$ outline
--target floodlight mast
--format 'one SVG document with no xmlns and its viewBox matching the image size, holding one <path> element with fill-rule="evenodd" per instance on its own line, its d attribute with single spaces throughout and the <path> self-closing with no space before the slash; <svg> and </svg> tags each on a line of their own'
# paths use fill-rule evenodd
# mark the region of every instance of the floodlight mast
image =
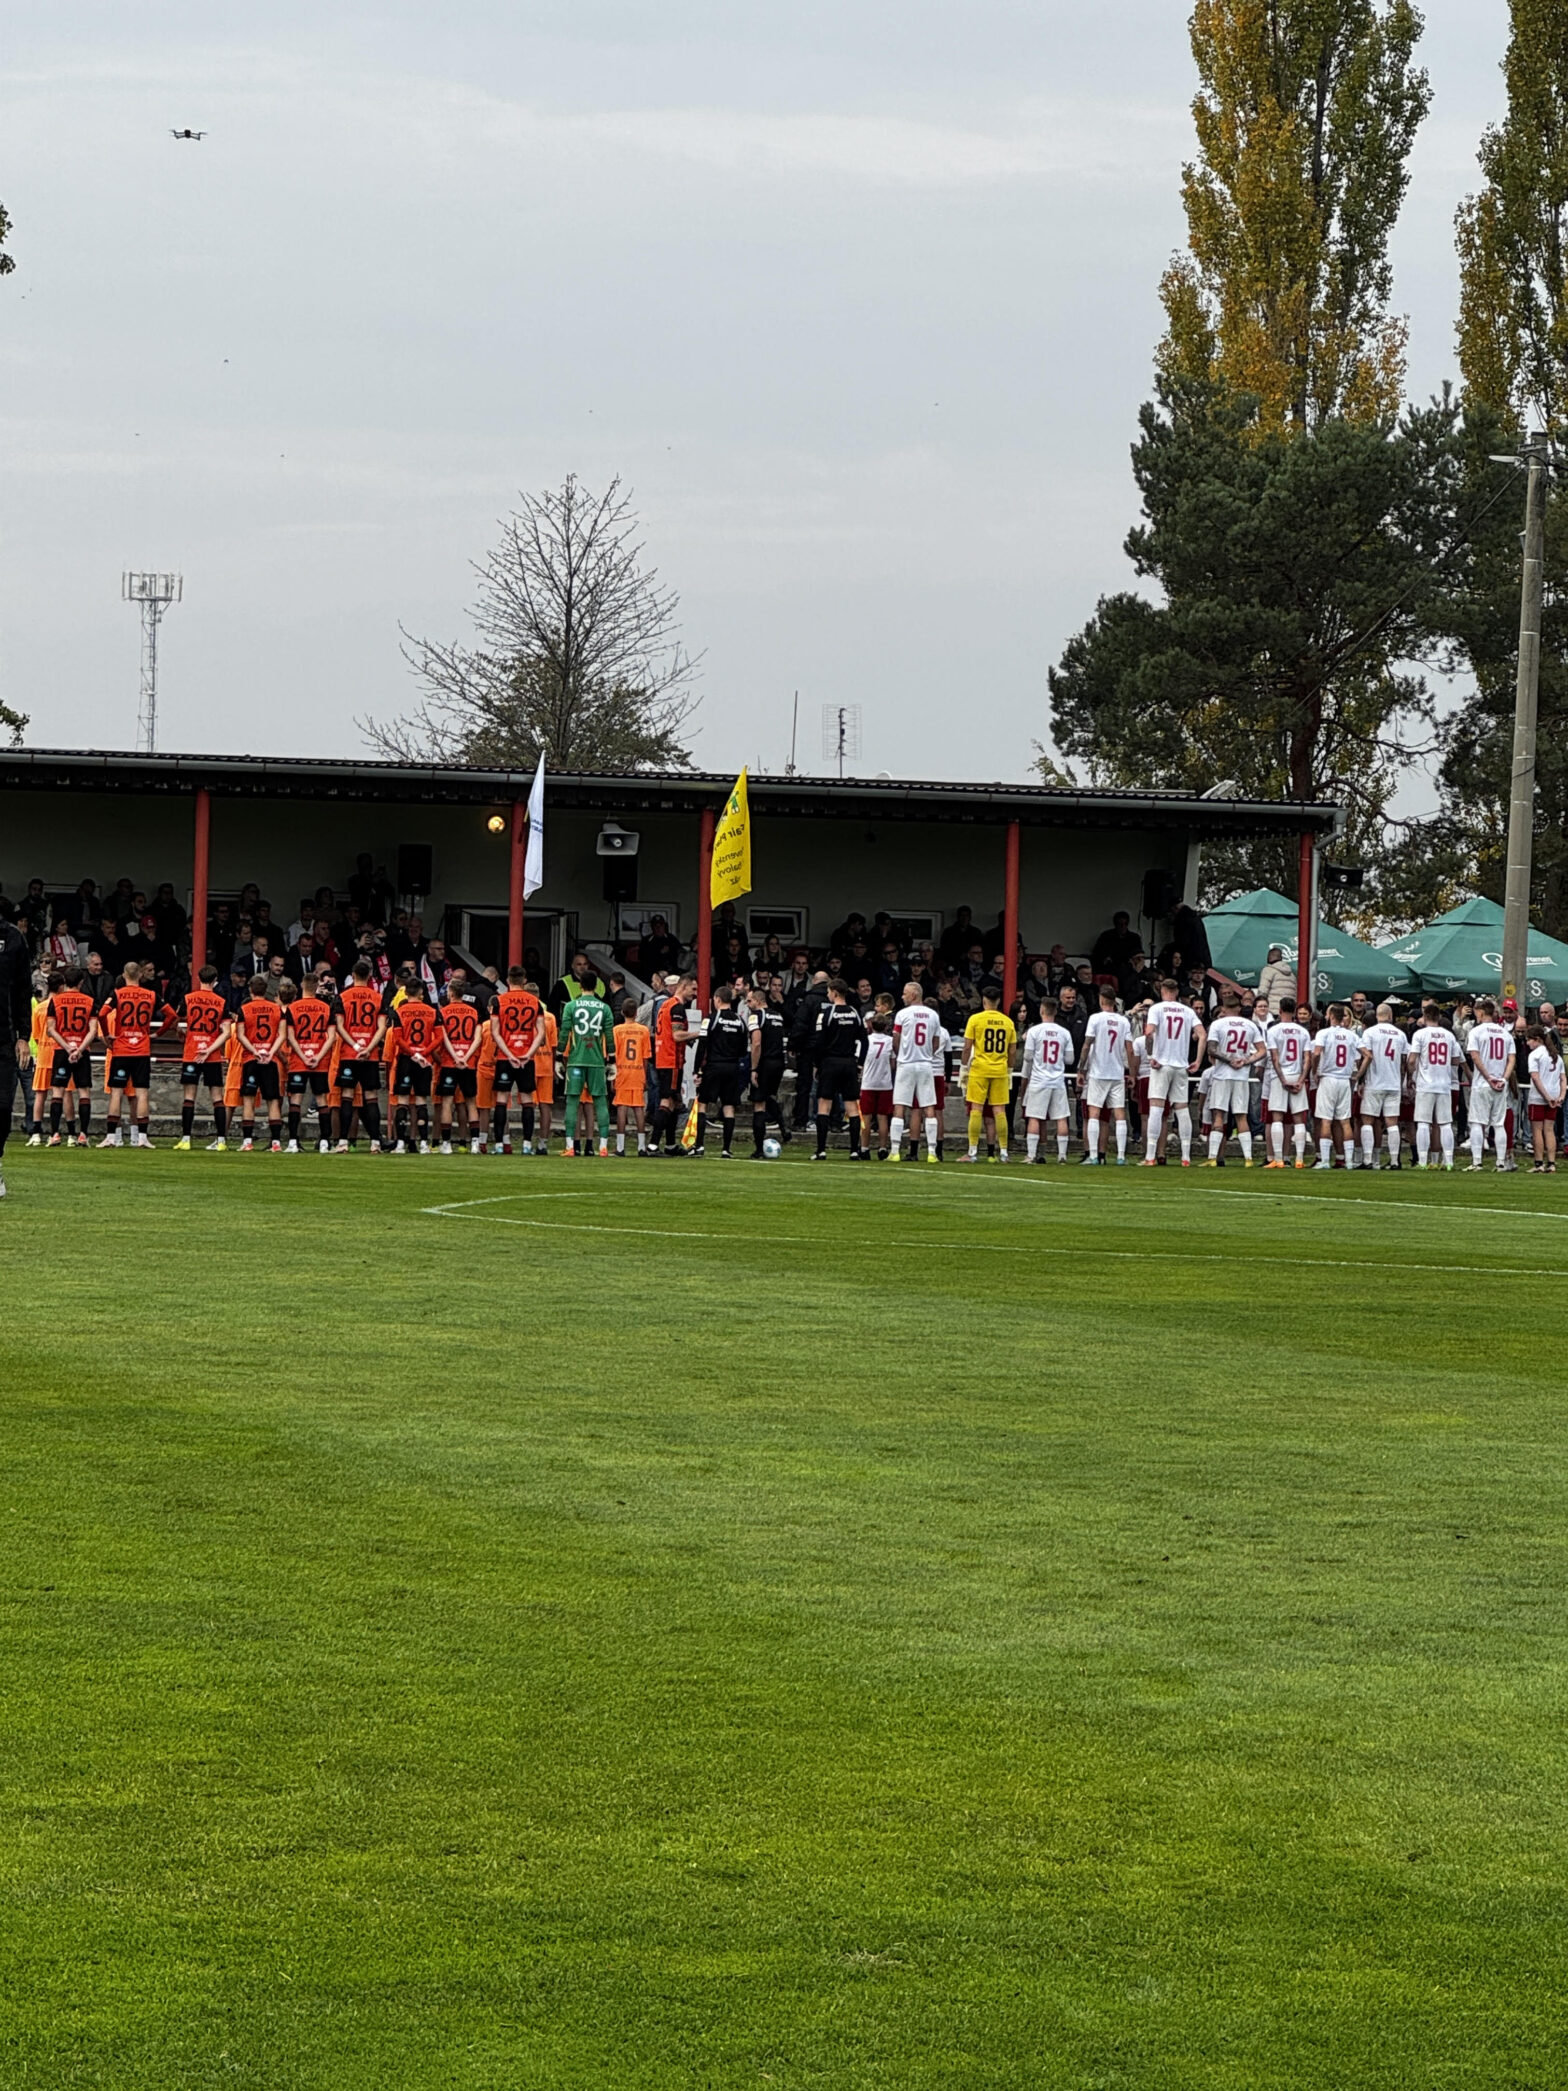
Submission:
<svg viewBox="0 0 1568 2091">
<path fill-rule="evenodd" d="M 140 604 L 142 620 L 142 649 L 137 744 L 139 753 L 156 752 L 157 724 L 157 640 L 159 623 L 168 606 L 182 599 L 183 577 L 175 572 L 125 572 L 122 576 L 122 599 Z"/>
</svg>

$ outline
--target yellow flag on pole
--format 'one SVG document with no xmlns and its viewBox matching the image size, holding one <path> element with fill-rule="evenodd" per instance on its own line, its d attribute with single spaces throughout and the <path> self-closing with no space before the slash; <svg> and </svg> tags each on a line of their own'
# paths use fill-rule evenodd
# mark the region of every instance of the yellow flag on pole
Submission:
<svg viewBox="0 0 1568 2091">
<path fill-rule="evenodd" d="M 710 899 L 712 906 L 738 899 L 751 890 L 752 882 L 747 771 L 742 769 L 716 829 L 711 859 Z"/>
</svg>

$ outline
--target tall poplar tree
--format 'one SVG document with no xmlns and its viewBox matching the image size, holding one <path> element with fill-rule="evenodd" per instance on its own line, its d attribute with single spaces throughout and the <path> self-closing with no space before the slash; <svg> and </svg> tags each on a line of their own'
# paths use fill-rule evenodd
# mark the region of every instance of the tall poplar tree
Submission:
<svg viewBox="0 0 1568 2091">
<path fill-rule="evenodd" d="M 1173 262 L 1161 288 L 1169 325 L 1159 362 L 1167 378 L 1213 380 L 1258 399 L 1258 428 L 1314 429 L 1336 417 L 1372 422 L 1391 420 L 1401 406 L 1406 328 L 1390 311 L 1389 238 L 1407 186 L 1409 151 L 1430 99 L 1427 77 L 1412 61 L 1424 23 L 1410 0 L 1197 0 L 1189 30 L 1202 88 L 1193 105 L 1200 157 L 1183 171 L 1190 254 Z"/>
<path fill-rule="evenodd" d="M 1503 64 L 1508 96 L 1505 120 L 1484 135 L 1478 156 L 1485 184 L 1457 213 L 1462 303 L 1457 331 L 1466 409 L 1461 455 L 1466 505 L 1500 478 L 1490 455 L 1513 449 L 1529 428 L 1544 428 L 1560 440 L 1568 433 L 1568 17 L 1559 0 L 1511 0 L 1511 36 Z M 1432 831 L 1464 862 L 1479 889 L 1501 899 L 1511 770 L 1519 605 L 1519 536 L 1524 491 L 1520 480 L 1487 505 L 1447 604 L 1447 628 L 1459 664 L 1471 670 L 1474 691 L 1449 724 L 1441 776 L 1446 804 Z M 1568 493 L 1558 478 L 1549 491 L 1538 730 L 1534 903 L 1541 926 L 1558 937 L 1568 935 Z"/>
</svg>

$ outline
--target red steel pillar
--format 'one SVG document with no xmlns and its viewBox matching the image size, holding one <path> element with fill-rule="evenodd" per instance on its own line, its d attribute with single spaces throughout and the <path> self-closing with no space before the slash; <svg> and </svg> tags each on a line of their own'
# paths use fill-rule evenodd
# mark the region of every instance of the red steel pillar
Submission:
<svg viewBox="0 0 1568 2091">
<path fill-rule="evenodd" d="M 711 949 L 712 937 L 711 864 L 716 827 L 716 815 L 712 809 L 703 809 L 700 819 L 696 968 L 698 984 L 698 1008 L 704 1018 L 709 1012 L 711 989 Z"/>
<path fill-rule="evenodd" d="M 1299 845 L 1298 880 L 1298 939 L 1297 994 L 1298 1005 L 1303 1007 L 1313 999 L 1312 958 L 1314 935 L 1313 907 L 1314 901 L 1316 838 L 1311 832 L 1302 832 Z"/>
<path fill-rule="evenodd" d="M 511 810 L 508 915 L 508 969 L 522 965 L 524 945 L 524 896 L 527 826 L 525 800 L 514 800 Z"/>
<path fill-rule="evenodd" d="M 195 794 L 191 942 L 191 980 L 194 988 L 200 972 L 207 961 L 207 933 L 210 873 L 210 791 L 205 787 L 198 787 Z"/>
<path fill-rule="evenodd" d="M 1017 962 L 1020 868 L 1020 822 L 1014 819 L 1007 824 L 1004 862 L 1003 981 L 1003 1009 L 1010 1015 L 1017 991 Z"/>
</svg>

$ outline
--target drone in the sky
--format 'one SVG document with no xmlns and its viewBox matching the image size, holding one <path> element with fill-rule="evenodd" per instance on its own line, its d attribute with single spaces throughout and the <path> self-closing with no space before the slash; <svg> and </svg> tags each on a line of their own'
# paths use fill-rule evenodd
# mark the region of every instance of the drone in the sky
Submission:
<svg viewBox="0 0 1568 2091">
<path fill-rule="evenodd" d="M 198 142 L 206 137 L 207 133 L 203 130 L 196 130 L 188 128 L 171 130 L 171 136 L 177 140 Z"/>
</svg>

